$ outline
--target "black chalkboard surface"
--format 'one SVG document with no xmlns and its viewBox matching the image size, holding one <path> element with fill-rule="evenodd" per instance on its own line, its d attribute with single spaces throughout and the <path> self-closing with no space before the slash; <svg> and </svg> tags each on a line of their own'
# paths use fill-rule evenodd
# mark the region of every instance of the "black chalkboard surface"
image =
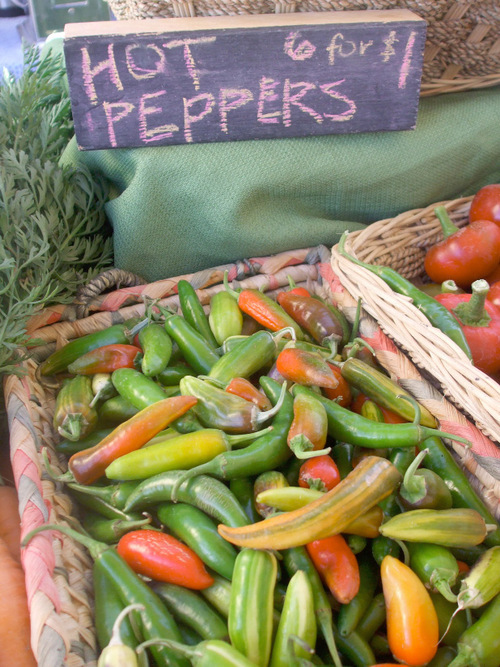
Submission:
<svg viewBox="0 0 500 667">
<path fill-rule="evenodd" d="M 103 22 L 68 24 L 65 28 L 64 49 L 77 142 L 82 150 L 306 136 L 413 129 L 416 122 L 427 23 L 408 10 L 351 11 Z"/>
</svg>

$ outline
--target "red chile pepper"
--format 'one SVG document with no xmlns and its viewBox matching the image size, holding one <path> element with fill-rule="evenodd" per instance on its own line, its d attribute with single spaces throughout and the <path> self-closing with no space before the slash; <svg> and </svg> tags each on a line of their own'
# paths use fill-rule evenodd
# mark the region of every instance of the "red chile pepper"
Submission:
<svg viewBox="0 0 500 667">
<path fill-rule="evenodd" d="M 493 270 L 500 263 L 500 226 L 490 220 L 475 220 L 459 230 L 453 223 L 443 205 L 435 209 L 435 213 L 441 224 L 444 236 L 444 240 L 430 247 L 427 252 L 424 263 L 424 269 L 433 282 L 441 283 L 447 280 L 452 280 L 461 287 L 466 288 L 474 281 L 482 278 Z"/>
<path fill-rule="evenodd" d="M 105 470 L 110 463 L 120 456 L 140 448 L 158 433 L 196 404 L 197 400 L 194 396 L 177 396 L 163 399 L 143 409 L 134 416 L 118 426 L 106 437 L 99 444 L 75 454 L 69 459 L 68 468 L 76 481 L 83 484 L 90 484 L 104 475 Z"/>
<path fill-rule="evenodd" d="M 304 459 L 317 456 L 328 453 L 331 449 L 324 450 L 328 433 L 328 422 L 325 407 L 313 396 L 300 395 L 294 398 L 293 409 L 294 417 L 288 433 L 287 440 L 288 445 L 297 457 Z"/>
<path fill-rule="evenodd" d="M 285 347 L 279 354 L 276 361 L 276 370 L 287 380 L 301 385 L 308 386 L 326 387 L 331 389 L 335 389 L 339 383 L 335 375 L 326 361 L 318 354 L 294 347 Z"/>
<path fill-rule="evenodd" d="M 123 344 L 112 344 L 96 348 L 84 354 L 68 366 L 68 372 L 73 374 L 92 375 L 99 373 L 110 373 L 119 368 L 134 368 L 137 355 L 143 354 L 141 350 L 138 346 Z"/>
<path fill-rule="evenodd" d="M 336 600 L 342 604 L 347 604 L 355 597 L 359 590 L 360 582 L 359 566 L 356 558 L 345 539 L 340 533 L 332 536 L 314 541 L 306 545 L 306 549 L 322 579 Z"/>
<path fill-rule="evenodd" d="M 201 590 L 207 588 L 213 584 L 214 580 L 207 571 L 201 559 L 194 551 L 172 536 L 155 529 L 141 529 L 130 531 L 119 539 L 117 546 L 117 552 L 136 573 L 150 578 L 156 581 L 176 584 L 194 590 Z"/>
<path fill-rule="evenodd" d="M 280 305 L 294 320 L 303 329 L 319 344 L 324 344 L 324 340 L 331 337 L 341 340 L 344 334 L 343 328 L 341 324 L 325 303 L 311 296 L 305 296 L 298 294 L 290 292 L 280 292 L 277 297 L 277 300 Z"/>
<path fill-rule="evenodd" d="M 486 299 L 490 287 L 485 280 L 477 280 L 472 285 L 472 294 L 454 294 L 446 293 L 434 297 L 451 312 L 460 324 L 471 350 L 473 363 L 479 369 L 488 374 L 497 373 L 500 369 L 500 309 Z"/>
<path fill-rule="evenodd" d="M 304 338 L 304 333 L 300 327 L 293 318 L 289 316 L 283 308 L 274 300 L 257 289 L 244 289 L 238 292 L 230 288 L 227 279 L 227 271 L 224 277 L 226 290 L 237 298 L 238 305 L 241 311 L 248 315 L 264 327 L 273 331 L 278 331 L 287 327 L 291 327 L 294 329 L 296 338 L 300 339 Z"/>
<path fill-rule="evenodd" d="M 306 460 L 300 467 L 299 472 L 298 485 L 303 488 L 309 488 L 325 492 L 334 488 L 341 480 L 340 472 L 334 460 L 328 455 L 323 455 Z"/>
<path fill-rule="evenodd" d="M 342 375 L 341 369 L 337 366 L 329 362 L 327 362 L 330 368 L 338 381 L 338 386 L 334 389 L 326 387 L 323 388 L 323 392 L 326 397 L 337 402 L 337 403 L 343 407 L 349 407 L 352 401 L 352 392 L 349 384 L 345 378 Z"/>
</svg>

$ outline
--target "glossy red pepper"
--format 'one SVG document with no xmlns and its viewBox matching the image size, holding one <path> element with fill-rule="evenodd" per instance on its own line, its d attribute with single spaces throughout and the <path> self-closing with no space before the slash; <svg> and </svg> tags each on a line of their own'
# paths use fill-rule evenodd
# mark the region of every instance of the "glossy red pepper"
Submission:
<svg viewBox="0 0 500 667">
<path fill-rule="evenodd" d="M 332 389 L 333 388 L 323 387 L 323 394 L 328 398 L 337 402 L 341 407 L 349 407 L 352 401 L 352 392 L 349 384 L 343 376 L 339 367 L 329 362 L 327 362 L 330 368 L 338 381 L 338 386 Z"/>
<path fill-rule="evenodd" d="M 346 540 L 341 534 L 331 536 L 306 544 L 307 551 L 320 576 L 336 600 L 342 604 L 347 604 L 355 597 L 359 590 L 360 582 L 359 566 L 356 557 L 350 548 Z"/>
<path fill-rule="evenodd" d="M 276 369 L 285 379 L 295 383 L 307 386 L 327 387 L 333 389 L 337 387 L 339 382 L 327 362 L 318 354 L 294 347 L 285 347 L 279 354 L 276 361 Z"/>
<path fill-rule="evenodd" d="M 142 354 L 142 349 L 134 345 L 122 344 L 110 344 L 92 350 L 84 354 L 69 365 L 67 369 L 69 373 L 85 375 L 93 375 L 99 373 L 110 373 L 119 368 L 134 368 L 136 359 L 138 355 Z"/>
<path fill-rule="evenodd" d="M 172 536 L 155 529 L 140 529 L 131 531 L 120 538 L 116 547 L 118 553 L 136 573 L 150 578 L 157 581 L 175 584 L 194 590 L 202 590 L 214 584 L 214 579 L 207 571 L 200 557 L 190 548 Z"/>
<path fill-rule="evenodd" d="M 490 289 L 488 292 L 486 297 L 488 301 L 494 304 L 495 306 L 500 307 L 500 273 L 499 278 L 497 282 L 490 283 Z"/>
<path fill-rule="evenodd" d="M 325 492 L 334 488 L 341 480 L 340 472 L 334 460 L 328 455 L 321 455 L 307 460 L 302 464 L 299 470 L 298 483 L 301 488 L 309 488 Z"/>
<path fill-rule="evenodd" d="M 104 475 L 106 469 L 115 459 L 139 448 L 164 429 L 173 421 L 184 414 L 198 402 L 194 396 L 177 396 L 160 400 L 145 408 L 129 419 L 118 426 L 97 445 L 81 451 L 71 456 L 68 463 L 69 470 L 77 482 L 83 484 L 91 484 Z"/>
<path fill-rule="evenodd" d="M 453 280 L 459 287 L 466 288 L 474 281 L 482 278 L 493 270 L 500 262 L 500 226 L 490 220 L 475 220 L 459 230 L 451 221 L 445 208 L 441 206 L 435 210 L 443 228 L 444 240 L 430 247 L 425 256 L 424 267 L 428 276 L 436 283 L 442 283 L 448 280 Z"/>
<path fill-rule="evenodd" d="M 311 296 L 306 296 L 289 291 L 287 292 L 280 292 L 277 297 L 278 302 L 289 315 L 299 324 L 301 328 L 308 332 L 317 343 L 322 344 L 326 338 L 334 337 L 342 340 L 344 334 L 344 330 L 341 323 L 334 315 L 327 305 L 318 299 Z"/>
<path fill-rule="evenodd" d="M 500 184 L 491 184 L 483 187 L 476 193 L 472 200 L 469 211 L 469 220 L 472 222 L 476 220 L 491 220 L 500 226 Z"/>
<path fill-rule="evenodd" d="M 463 330 L 472 354 L 473 363 L 479 369 L 488 374 L 493 374 L 500 371 L 500 309 L 486 298 L 489 290 L 488 282 L 479 279 L 472 284 L 473 294 L 442 294 L 434 297 L 441 303 L 453 314 L 460 324 Z"/>
</svg>

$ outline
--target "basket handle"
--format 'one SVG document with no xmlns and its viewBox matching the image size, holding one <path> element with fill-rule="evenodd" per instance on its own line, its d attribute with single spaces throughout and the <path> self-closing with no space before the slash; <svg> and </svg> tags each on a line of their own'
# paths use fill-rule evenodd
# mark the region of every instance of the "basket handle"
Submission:
<svg viewBox="0 0 500 667">
<path fill-rule="evenodd" d="M 93 300 L 102 293 L 125 287 L 130 287 L 147 284 L 147 281 L 142 277 L 125 270 L 115 268 L 111 268 L 98 275 L 77 290 L 74 302 L 76 315 L 77 319 L 82 319 L 88 316 L 90 311 L 90 306 Z"/>
</svg>

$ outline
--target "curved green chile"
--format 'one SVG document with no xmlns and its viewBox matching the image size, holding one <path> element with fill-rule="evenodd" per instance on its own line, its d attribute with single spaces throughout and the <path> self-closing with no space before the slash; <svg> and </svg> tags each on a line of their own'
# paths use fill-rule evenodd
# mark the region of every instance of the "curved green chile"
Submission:
<svg viewBox="0 0 500 667">
<path fill-rule="evenodd" d="M 141 362 L 141 369 L 144 375 L 151 377 L 156 376 L 164 370 L 169 363 L 172 352 L 172 341 L 165 329 L 161 324 L 152 322 L 140 330 L 138 337 L 139 342 L 143 352 L 143 356 Z"/>
<path fill-rule="evenodd" d="M 82 520 L 82 525 L 85 530 L 92 538 L 109 545 L 116 544 L 121 537 L 131 530 L 134 530 L 151 523 L 151 517 L 144 518 L 139 516 L 136 520 L 108 519 L 96 513 L 90 512 L 86 512 Z"/>
<path fill-rule="evenodd" d="M 108 399 L 101 404 L 98 409 L 99 420 L 98 423 L 100 427 L 115 427 L 129 419 L 139 412 L 139 409 L 121 395 L 117 395 Z"/>
<path fill-rule="evenodd" d="M 157 517 L 170 533 L 187 545 L 200 557 L 204 564 L 220 575 L 230 580 L 232 578 L 237 552 L 233 546 L 221 537 L 217 531 L 217 527 L 213 520 L 201 510 L 194 506 L 179 502 L 174 504 L 170 503 L 163 503 L 157 506 L 156 511 Z"/>
<path fill-rule="evenodd" d="M 200 594 L 200 592 L 192 590 L 173 584 L 161 582 L 152 582 L 151 587 L 156 594 L 162 599 L 178 623 L 189 627 L 197 633 L 201 639 L 228 639 L 227 623 Z"/>
<path fill-rule="evenodd" d="M 90 495 L 96 497 L 115 508 L 119 510 L 123 510 L 130 495 L 138 485 L 138 481 L 135 480 L 102 486 L 94 485 L 86 485 L 74 483 L 68 483 L 67 487 L 82 494 Z"/>
<path fill-rule="evenodd" d="M 357 634 L 369 642 L 375 634 L 383 625 L 386 619 L 386 607 L 383 593 L 379 593 L 374 596 L 358 624 L 356 630 Z"/>
<path fill-rule="evenodd" d="M 205 312 L 200 300 L 198 294 L 193 286 L 189 281 L 182 279 L 177 284 L 180 307 L 184 318 L 193 328 L 200 333 L 207 342 L 214 350 L 219 345 L 214 336 L 210 326 L 208 317 Z"/>
<path fill-rule="evenodd" d="M 164 325 L 166 330 L 169 335 L 177 344 L 185 360 L 197 374 L 207 374 L 218 359 L 219 355 L 207 341 L 202 334 L 190 325 L 182 316 L 169 313 L 166 317 Z"/>
<path fill-rule="evenodd" d="M 500 593 L 488 605 L 478 620 L 465 630 L 459 638 L 457 644 L 457 656 L 448 667 L 500 667 Z"/>
<path fill-rule="evenodd" d="M 229 485 L 230 490 L 234 494 L 245 511 L 248 517 L 250 523 L 254 523 L 260 520 L 261 518 L 257 511 L 255 506 L 253 489 L 254 485 L 253 478 L 247 477 L 243 477 L 230 480 Z"/>
<path fill-rule="evenodd" d="M 248 517 L 235 496 L 223 482 L 205 475 L 200 475 L 177 486 L 177 501 L 193 505 L 220 522 L 236 527 L 248 525 Z M 172 501 L 172 494 L 176 486 L 183 475 L 183 471 L 170 471 L 155 476 L 140 483 L 130 495 L 126 504 L 126 511 L 134 511 L 147 509 L 159 503 Z"/>
<path fill-rule="evenodd" d="M 183 480 L 202 474 L 208 474 L 227 480 L 254 475 L 277 468 L 290 458 L 291 452 L 287 444 L 287 435 L 293 419 L 293 397 L 287 392 L 284 397 L 283 403 L 278 413 L 272 421 L 272 431 L 260 437 L 243 449 L 221 453 L 207 463 L 192 469 L 183 473 Z M 260 383 L 269 398 L 275 405 L 279 399 L 282 388 L 280 384 L 266 376 L 260 377 Z"/>
<path fill-rule="evenodd" d="M 422 442 L 422 447 L 428 450 L 426 461 L 426 467 L 438 474 L 445 482 L 451 493 L 454 507 L 458 507 L 475 509 L 485 520 L 487 524 L 494 524 L 498 526 L 496 530 L 489 532 L 484 541 L 485 546 L 500 545 L 500 525 L 473 489 L 464 472 L 460 467 L 440 437 L 431 437 Z"/>
<path fill-rule="evenodd" d="M 461 610 L 457 612 L 457 604 L 447 600 L 439 593 L 430 592 L 431 599 L 437 614 L 439 626 L 440 643 L 449 646 L 456 648 L 457 641 L 461 635 L 468 627 L 467 618 L 465 610 Z"/>
<path fill-rule="evenodd" d="M 410 423 L 390 424 L 375 422 L 340 406 L 334 401 L 322 396 L 305 386 L 296 385 L 291 389 L 294 396 L 303 393 L 314 396 L 323 403 L 327 411 L 329 435 L 339 441 L 345 442 L 367 448 L 415 447 L 426 438 L 433 435 L 444 436 L 443 432 L 417 424 Z M 463 442 L 468 443 L 464 438 L 451 434 L 446 434 L 446 437 Z"/>
<path fill-rule="evenodd" d="M 179 386 L 180 380 L 187 375 L 193 375 L 194 372 L 192 368 L 185 364 L 179 364 L 181 363 L 169 365 L 159 373 L 157 375 L 156 379 L 161 385 L 169 387 L 172 386 Z"/>
</svg>

